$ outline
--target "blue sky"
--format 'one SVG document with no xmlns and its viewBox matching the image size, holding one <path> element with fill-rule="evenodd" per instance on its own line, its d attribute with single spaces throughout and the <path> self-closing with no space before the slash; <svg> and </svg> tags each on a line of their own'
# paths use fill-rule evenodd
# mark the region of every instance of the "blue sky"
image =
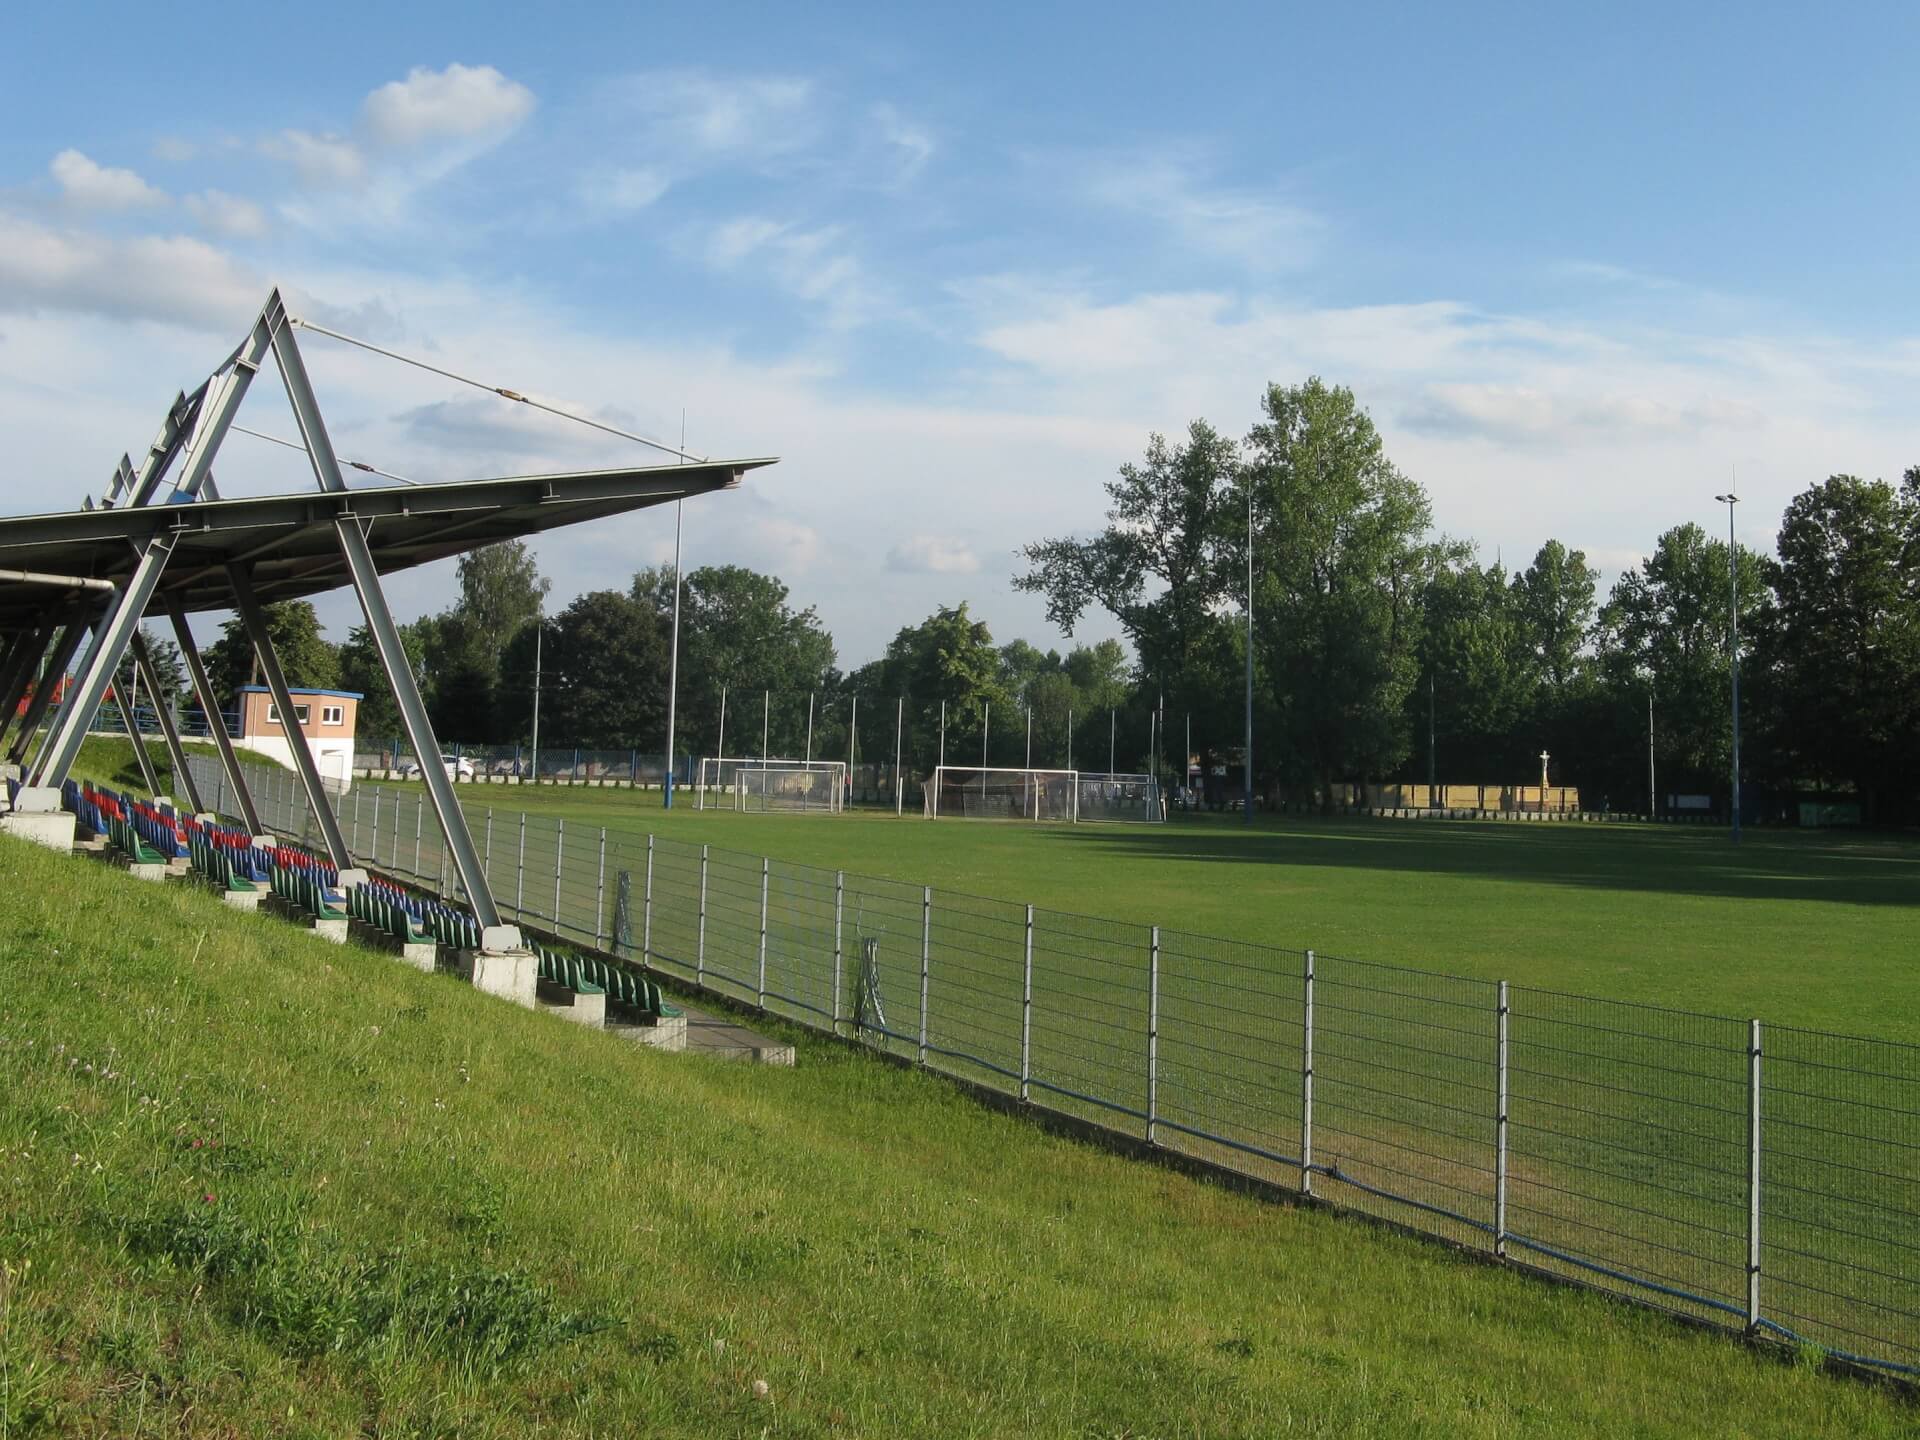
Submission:
<svg viewBox="0 0 1920 1440">
<path fill-rule="evenodd" d="M 1439 528 L 1521 562 L 1549 535 L 1587 549 L 1610 576 L 1682 519 L 1719 524 L 1711 499 L 1738 467 L 1743 538 L 1765 545 L 1789 496 L 1832 471 L 1890 476 L 1920 460 L 1911 247 L 1920 201 L 1908 80 L 1920 11 L 1861 5 L 1837 17 L 1775 7 L 1435 7 L 1423 14 L 1374 9 L 798 8 L 334 7 L 205 15 L 75 6 L 14 19 L 0 72 L 0 420 L 10 440 L 0 508 L 42 510 L 99 488 L 122 450 L 141 450 L 167 400 L 229 349 L 273 282 L 312 318 L 644 430 L 716 455 L 780 454 L 783 465 L 688 513 L 689 564 L 732 560 L 775 570 L 823 614 L 852 664 L 937 604 L 969 599 L 1001 635 L 1057 644 L 1035 603 L 1008 590 L 1017 544 L 1097 523 L 1102 481 L 1158 431 L 1200 415 L 1241 434 L 1265 382 L 1319 374 L 1357 389 L 1402 467 L 1429 487 Z M 342 453 L 425 479 L 615 462 L 632 452 L 314 339 L 308 357 Z M 540 544 L 562 600 L 670 552 L 671 522 L 656 514 Z M 218 471 L 236 493 L 304 483 L 296 458 L 237 436 Z M 402 615 L 438 607 L 453 591 L 450 565 L 395 582 Z M 286 433 L 285 408 L 267 387 L 242 422 Z"/>
</svg>

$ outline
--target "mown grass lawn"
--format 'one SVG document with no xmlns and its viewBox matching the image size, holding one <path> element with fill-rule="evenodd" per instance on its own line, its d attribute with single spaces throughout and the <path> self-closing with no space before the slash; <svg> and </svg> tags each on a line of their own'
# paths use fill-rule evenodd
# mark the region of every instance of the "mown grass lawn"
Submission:
<svg viewBox="0 0 1920 1440">
<path fill-rule="evenodd" d="M 192 888 L 139 885 L 95 863 L 0 843 L 0 1327 L 0 1434 L 929 1435 L 1912 1435 L 1916 1413 L 1898 1400 L 1581 1293 L 1476 1265 L 1352 1220 L 1268 1205 L 1056 1138 L 983 1110 L 942 1083 L 800 1034 L 797 1070 L 738 1069 L 640 1049 L 502 1004 L 369 952 L 329 947 L 265 917 L 238 917 Z"/>
<path fill-rule="evenodd" d="M 462 787 L 461 796 L 478 829 L 486 811 L 564 818 L 570 828 L 607 826 L 1062 910 L 1366 960 L 1778 1023 L 1920 1043 L 1920 841 L 1910 837 L 1750 829 L 1737 849 L 1719 829 L 1671 826 L 1317 819 L 1183 817 L 1163 826 L 1045 826 L 904 818 L 856 811 L 840 817 L 758 816 L 661 808 L 658 793 L 576 788 Z M 383 786 L 384 793 L 417 793 L 419 786 Z"/>
</svg>

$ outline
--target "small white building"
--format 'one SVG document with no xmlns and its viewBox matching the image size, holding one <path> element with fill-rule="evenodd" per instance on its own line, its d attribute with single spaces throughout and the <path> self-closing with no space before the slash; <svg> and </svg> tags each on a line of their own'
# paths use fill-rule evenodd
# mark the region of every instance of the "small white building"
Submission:
<svg viewBox="0 0 1920 1440">
<path fill-rule="evenodd" d="M 352 784 L 357 703 L 364 697 L 358 692 L 293 688 L 289 691 L 295 710 L 295 722 L 310 749 L 321 777 L 335 793 L 345 793 Z M 291 767 L 293 763 L 292 745 L 268 690 L 261 686 L 245 686 L 240 689 L 240 730 L 234 745 L 255 750 Z"/>
</svg>

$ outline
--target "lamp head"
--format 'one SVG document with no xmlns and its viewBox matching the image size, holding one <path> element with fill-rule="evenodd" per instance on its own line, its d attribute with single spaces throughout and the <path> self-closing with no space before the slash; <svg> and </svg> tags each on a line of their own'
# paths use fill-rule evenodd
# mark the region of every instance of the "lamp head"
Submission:
<svg viewBox="0 0 1920 1440">
<path fill-rule="evenodd" d="M 1729 492 L 1724 494 L 1716 495 L 1715 498 L 1718 502 L 1730 505 L 1737 503 L 1739 498 L 1736 494 Z"/>
</svg>

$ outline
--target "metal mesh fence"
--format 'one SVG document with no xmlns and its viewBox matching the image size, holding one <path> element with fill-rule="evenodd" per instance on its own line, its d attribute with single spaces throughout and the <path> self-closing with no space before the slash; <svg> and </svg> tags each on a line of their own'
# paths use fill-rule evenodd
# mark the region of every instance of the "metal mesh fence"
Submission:
<svg viewBox="0 0 1920 1440">
<path fill-rule="evenodd" d="M 1811 1345 L 1881 1369 L 1920 1375 L 1920 1048 L 1437 974 L 1082 916 L 469 804 L 467 815 L 500 911 L 584 945 L 621 950 L 690 983 L 1139 1139 L 1689 1316 Z M 361 862 L 449 894 L 451 868 L 435 815 L 419 794 L 362 786 L 337 801 L 342 833 Z M 247 767 L 261 821 L 277 834 L 315 844 L 316 827 L 294 774 Z M 231 814 L 233 799 L 212 757 L 191 758 L 204 799 Z M 621 877 L 629 891 L 626 938 L 615 932 Z"/>
</svg>

